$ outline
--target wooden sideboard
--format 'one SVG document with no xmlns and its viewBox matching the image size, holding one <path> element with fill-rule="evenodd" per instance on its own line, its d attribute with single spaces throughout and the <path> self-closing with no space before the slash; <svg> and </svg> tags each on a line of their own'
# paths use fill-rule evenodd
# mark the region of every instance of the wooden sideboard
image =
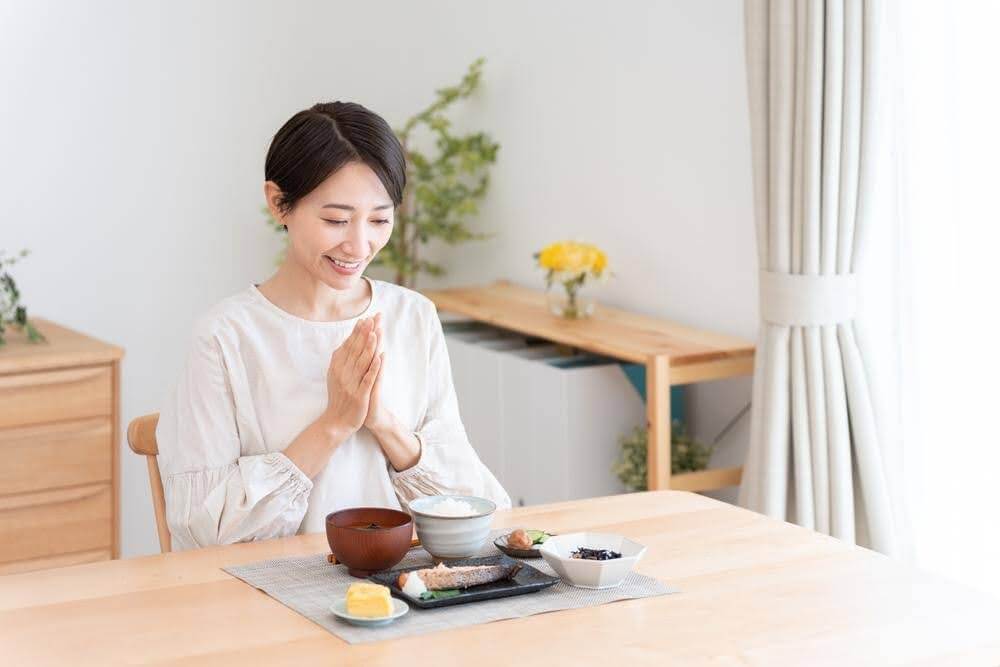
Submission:
<svg viewBox="0 0 1000 667">
<path fill-rule="evenodd" d="M 7 331 L 7 344 L 0 347 L 0 574 L 5 574 L 117 558 L 119 554 L 119 409 L 121 349 L 43 319 L 31 318 L 48 342 L 29 344 L 23 334 Z"/>
<path fill-rule="evenodd" d="M 599 304 L 593 316 L 583 320 L 566 320 L 549 313 L 544 292 L 500 280 L 490 285 L 429 290 L 420 290 L 441 311 L 453 313 L 502 328 L 591 352 L 646 366 L 648 447 L 648 490 L 671 489 L 689 491 L 714 490 L 741 483 L 742 467 L 719 468 L 671 475 L 671 433 L 670 386 L 749 375 L 753 372 L 755 348 L 751 342 L 732 336 L 693 328 L 673 322 L 622 310 Z"/>
</svg>

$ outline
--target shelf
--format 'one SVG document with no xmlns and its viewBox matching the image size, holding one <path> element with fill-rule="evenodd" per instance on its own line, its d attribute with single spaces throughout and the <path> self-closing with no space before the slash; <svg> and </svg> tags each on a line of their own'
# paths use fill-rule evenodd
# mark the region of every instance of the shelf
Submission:
<svg viewBox="0 0 1000 667">
<path fill-rule="evenodd" d="M 525 335 L 646 366 L 649 489 L 711 490 L 740 483 L 741 469 L 736 467 L 670 476 L 670 386 L 749 375 L 753 372 L 755 347 L 751 342 L 733 336 L 697 329 L 666 320 L 621 310 L 598 303 L 592 316 L 578 320 L 565 319 L 551 314 L 544 291 L 519 286 L 503 280 L 484 286 L 460 287 L 421 291 L 441 311 L 460 315 Z"/>
<path fill-rule="evenodd" d="M 708 469 L 695 472 L 689 472 L 670 475 L 670 488 L 674 490 L 691 491 L 711 491 L 733 486 L 739 485 L 742 477 L 742 468 L 737 466 L 728 468 Z"/>
<path fill-rule="evenodd" d="M 498 281 L 492 285 L 450 288 L 422 291 L 440 310 L 459 314 L 503 328 L 635 363 L 647 363 L 651 357 L 664 355 L 669 357 L 671 370 L 676 375 L 683 366 L 701 366 L 722 361 L 743 366 L 728 371 L 751 369 L 755 346 L 751 342 L 732 336 L 696 329 L 673 322 L 618 309 L 598 303 L 592 316 L 582 320 L 570 320 L 555 316 L 548 309 L 544 292 L 512 284 L 506 281 Z M 700 380 L 697 374 L 689 374 L 691 382 Z"/>
</svg>

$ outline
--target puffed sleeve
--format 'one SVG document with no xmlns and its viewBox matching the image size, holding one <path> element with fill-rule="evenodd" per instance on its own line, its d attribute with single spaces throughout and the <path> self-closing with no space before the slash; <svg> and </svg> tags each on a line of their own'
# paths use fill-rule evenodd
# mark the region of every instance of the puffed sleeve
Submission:
<svg viewBox="0 0 1000 667">
<path fill-rule="evenodd" d="M 282 453 L 274 452 L 243 456 L 237 425 L 233 392 L 218 339 L 196 328 L 181 376 L 172 394 L 161 410 L 156 434 L 159 451 L 158 462 L 164 487 L 167 521 L 174 550 L 264 539 L 295 534 L 304 516 L 313 481 Z"/>
<path fill-rule="evenodd" d="M 495 502 L 499 509 L 511 508 L 510 497 L 492 473 L 481 461 L 471 445 L 460 416 L 442 324 L 432 303 L 423 325 L 428 335 L 422 338 L 428 341 L 427 410 L 415 433 L 421 444 L 420 458 L 414 466 L 398 472 L 389 466 L 390 475 L 398 498 L 404 506 L 418 497 L 441 494 L 469 495 L 487 498 Z"/>
</svg>

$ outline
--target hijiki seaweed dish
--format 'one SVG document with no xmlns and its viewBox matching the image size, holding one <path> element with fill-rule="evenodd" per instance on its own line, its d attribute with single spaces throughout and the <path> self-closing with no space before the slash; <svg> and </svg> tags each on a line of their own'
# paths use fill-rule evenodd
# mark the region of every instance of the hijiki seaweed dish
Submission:
<svg viewBox="0 0 1000 667">
<path fill-rule="evenodd" d="M 571 557 L 575 559 L 595 560 L 602 561 L 621 558 L 621 553 L 608 549 L 595 549 L 583 547 L 578 547 L 578 549 L 571 553 Z"/>
</svg>

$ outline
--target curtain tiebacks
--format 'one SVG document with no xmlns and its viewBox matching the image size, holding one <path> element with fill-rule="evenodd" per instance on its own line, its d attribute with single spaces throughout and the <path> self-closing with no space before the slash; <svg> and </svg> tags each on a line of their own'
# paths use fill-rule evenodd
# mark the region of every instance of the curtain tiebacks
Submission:
<svg viewBox="0 0 1000 667">
<path fill-rule="evenodd" d="M 857 307 L 857 292 L 855 274 L 807 275 L 760 271 L 760 312 L 763 320 L 775 324 L 787 326 L 802 326 L 835 324 L 854 319 Z"/>
</svg>

